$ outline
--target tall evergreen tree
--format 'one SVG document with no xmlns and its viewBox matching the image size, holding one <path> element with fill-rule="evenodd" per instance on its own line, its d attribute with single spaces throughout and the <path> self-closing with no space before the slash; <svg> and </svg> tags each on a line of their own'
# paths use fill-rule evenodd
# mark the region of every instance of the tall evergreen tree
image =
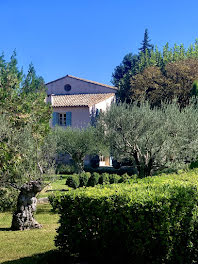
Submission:
<svg viewBox="0 0 198 264">
<path fill-rule="evenodd" d="M 150 52 L 153 48 L 153 46 L 154 45 L 150 44 L 151 39 L 150 41 L 148 34 L 148 29 L 145 29 L 144 36 L 144 38 L 141 44 L 141 47 L 139 48 L 140 52 L 144 52 L 142 53 L 146 54 L 146 50 L 148 50 L 149 54 Z"/>
</svg>

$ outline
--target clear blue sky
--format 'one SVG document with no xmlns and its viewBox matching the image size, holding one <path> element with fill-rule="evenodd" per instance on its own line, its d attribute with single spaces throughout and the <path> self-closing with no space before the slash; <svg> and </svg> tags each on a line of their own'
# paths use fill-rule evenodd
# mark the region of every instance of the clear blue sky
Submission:
<svg viewBox="0 0 198 264">
<path fill-rule="evenodd" d="M 0 0 L 0 18 L 1 24 L 0 39 L 0 52 L 4 52 L 7 60 L 16 48 L 19 65 L 24 67 L 25 72 L 30 62 L 33 63 L 38 74 L 44 77 L 45 81 L 48 82 L 68 74 L 108 84 L 110 84 L 111 76 L 113 70 L 121 61 L 124 55 L 130 52 L 136 53 L 143 38 L 145 28 L 148 28 L 150 37 L 153 44 L 158 45 L 159 48 L 167 42 L 173 45 L 174 43 L 188 45 L 193 42 L 198 35 L 198 0 L 192 0 L 187 1 L 181 0 L 144 0 L 140 1 L 136 0 L 55 0 Z"/>
</svg>

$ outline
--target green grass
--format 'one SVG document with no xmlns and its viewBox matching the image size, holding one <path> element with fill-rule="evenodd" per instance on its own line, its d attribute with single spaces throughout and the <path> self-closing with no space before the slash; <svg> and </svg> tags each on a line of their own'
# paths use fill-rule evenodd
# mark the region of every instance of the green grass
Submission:
<svg viewBox="0 0 198 264">
<path fill-rule="evenodd" d="M 55 251 L 54 239 L 58 225 L 58 215 L 51 212 L 51 206 L 48 204 L 41 204 L 43 205 L 38 205 L 38 209 L 35 217 L 39 223 L 43 225 L 42 229 L 22 231 L 10 231 L 12 215 L 10 212 L 0 213 L 0 263 L 9 263 L 22 264 L 29 263 L 27 264 L 36 263 L 51 263 L 46 261 L 48 255 L 54 255 L 53 249 Z"/>
<path fill-rule="evenodd" d="M 68 175 L 57 175 L 55 179 L 51 182 L 46 182 L 46 184 L 48 184 L 41 192 L 37 197 L 38 198 L 48 197 L 49 195 L 54 194 L 59 191 L 62 190 L 67 190 L 72 189 L 65 184 L 66 182 L 66 178 L 67 180 Z"/>
</svg>

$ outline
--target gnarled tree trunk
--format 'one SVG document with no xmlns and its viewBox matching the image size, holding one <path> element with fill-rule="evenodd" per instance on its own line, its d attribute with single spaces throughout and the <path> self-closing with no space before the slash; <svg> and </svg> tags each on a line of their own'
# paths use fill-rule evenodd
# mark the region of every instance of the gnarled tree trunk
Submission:
<svg viewBox="0 0 198 264">
<path fill-rule="evenodd" d="M 21 187 L 20 192 L 17 203 L 17 208 L 13 215 L 11 230 L 24 230 L 28 229 L 41 228 L 42 226 L 34 219 L 33 214 L 36 210 L 37 201 L 36 194 L 42 190 L 42 185 L 40 181 L 32 181 L 30 182 L 25 184 Z"/>
</svg>

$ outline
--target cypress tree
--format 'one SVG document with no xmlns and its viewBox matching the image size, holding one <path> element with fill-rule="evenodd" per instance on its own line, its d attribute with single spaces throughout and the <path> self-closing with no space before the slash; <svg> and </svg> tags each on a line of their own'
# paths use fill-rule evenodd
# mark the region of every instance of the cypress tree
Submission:
<svg viewBox="0 0 198 264">
<path fill-rule="evenodd" d="M 144 38 L 141 44 L 141 48 L 139 48 L 140 52 L 143 52 L 145 55 L 146 51 L 147 49 L 150 54 L 150 52 L 153 48 L 153 46 L 154 45 L 150 44 L 151 39 L 150 41 L 148 34 L 148 29 L 145 29 L 144 36 Z"/>
</svg>

